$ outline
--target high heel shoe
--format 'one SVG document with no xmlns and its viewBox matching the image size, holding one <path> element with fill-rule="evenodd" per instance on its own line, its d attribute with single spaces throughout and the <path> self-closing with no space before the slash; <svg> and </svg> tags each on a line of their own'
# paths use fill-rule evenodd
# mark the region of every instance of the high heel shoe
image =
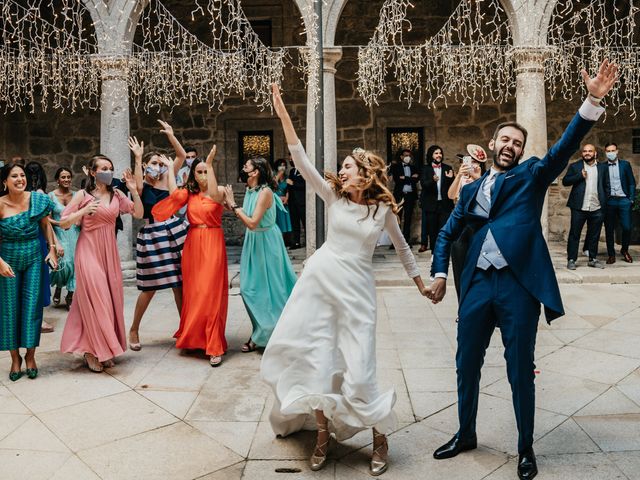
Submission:
<svg viewBox="0 0 640 480">
<path fill-rule="evenodd" d="M 56 287 L 54 294 L 52 298 L 52 303 L 55 305 L 53 306 L 57 306 L 60 304 L 61 290 L 59 287 Z"/>
<path fill-rule="evenodd" d="M 371 459 L 370 468 L 370 474 L 373 476 L 377 476 L 381 475 L 387 471 L 388 467 L 388 461 L 387 457 L 388 453 L 388 444 L 385 435 L 378 432 L 374 431 L 374 446 L 376 438 L 384 437 L 384 442 L 377 447 L 373 450 Z M 376 455 L 380 459 L 378 460 L 375 459 Z M 383 456 L 382 450 L 384 450 L 384 454 Z"/>
<path fill-rule="evenodd" d="M 71 306 L 73 299 L 73 292 L 68 292 L 66 296 L 65 297 L 65 302 L 67 310 L 69 310 Z"/>
<path fill-rule="evenodd" d="M 91 354 L 87 353 L 85 353 L 83 359 L 84 357 L 84 362 L 87 367 L 92 371 L 96 373 L 101 373 L 104 369 L 103 365 L 99 362 L 97 358 Z"/>
<path fill-rule="evenodd" d="M 21 378 L 23 376 L 23 372 L 20 370 L 21 371 L 11 372 L 9 373 L 9 377 L 10 381 L 14 382 Z"/>
<path fill-rule="evenodd" d="M 325 467 L 327 462 L 327 458 L 328 448 L 331 436 L 328 436 L 326 441 L 321 444 L 317 444 L 312 455 L 310 459 L 310 468 L 312 471 L 316 471 L 320 470 Z M 318 430 L 318 434 L 328 432 L 327 428 L 319 427 Z M 316 452 L 322 452 L 324 448 L 324 455 L 316 455 Z"/>
<path fill-rule="evenodd" d="M 36 368 L 27 368 L 26 370 L 26 374 L 29 379 L 35 379 L 38 375 L 38 369 Z"/>
</svg>

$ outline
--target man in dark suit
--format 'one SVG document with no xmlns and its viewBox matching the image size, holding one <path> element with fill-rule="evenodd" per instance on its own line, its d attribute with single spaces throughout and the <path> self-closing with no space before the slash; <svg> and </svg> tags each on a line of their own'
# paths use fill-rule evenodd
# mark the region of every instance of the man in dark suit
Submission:
<svg viewBox="0 0 640 480">
<path fill-rule="evenodd" d="M 572 186 L 567 205 L 571 210 L 571 225 L 569 233 L 567 248 L 567 268 L 575 271 L 581 233 L 586 221 L 587 229 L 585 244 L 589 257 L 588 266 L 595 268 L 604 268 L 603 264 L 597 259 L 598 244 L 604 219 L 604 212 L 606 207 L 608 184 L 607 165 L 597 163 L 597 152 L 595 146 L 591 144 L 585 144 L 582 149 L 582 159 L 570 165 L 561 183 L 565 186 Z"/>
<path fill-rule="evenodd" d="M 288 153 L 289 162 L 291 166 L 287 180 L 289 196 L 288 204 L 289 208 L 292 226 L 291 248 L 296 249 L 301 248 L 301 226 L 306 228 L 306 183 L 298 169 L 294 165 Z"/>
<path fill-rule="evenodd" d="M 452 243 L 468 224 L 474 231 L 461 277 L 456 363 L 457 370 L 459 430 L 451 440 L 434 452 L 435 459 L 450 458 L 477 447 L 476 418 L 478 406 L 480 373 L 486 349 L 496 325 L 500 327 L 519 436 L 518 441 L 519 457 L 517 471 L 520 479 L 532 479 L 538 472 L 532 445 L 533 440 L 535 401 L 534 349 L 541 303 L 545 308 L 547 322 L 564 314 L 560 293 L 547 245 L 543 235 L 540 219 L 548 187 L 565 168 L 571 156 L 579 147 L 581 141 L 604 110 L 599 103 L 612 87 L 617 77 L 617 66 L 604 60 L 595 78 L 590 78 L 586 71 L 582 72 L 589 95 L 559 140 L 542 159 L 533 157 L 520 164 L 527 137 L 526 129 L 514 122 L 499 125 L 488 147 L 493 151 L 493 166 L 481 179 L 465 187 L 447 223 L 440 232 L 433 258 L 431 274 L 435 279 L 426 292 L 434 304 L 440 302 L 446 293 L 446 280 Z"/>
<path fill-rule="evenodd" d="M 632 258 L 628 251 L 631 233 L 631 213 L 635 197 L 636 184 L 632 169 L 629 162 L 618 158 L 618 148 L 616 143 L 608 143 L 605 148 L 607 159 L 609 182 L 610 188 L 608 192 L 608 199 L 605 214 L 605 232 L 608 256 L 607 264 L 615 263 L 614 231 L 617 219 L 619 219 L 622 231 L 621 244 L 621 254 L 626 262 L 632 263 Z"/>
<path fill-rule="evenodd" d="M 443 163 L 443 149 L 437 145 L 431 145 L 427 151 L 425 164 L 423 168 L 420 181 L 422 188 L 421 198 L 422 214 L 422 226 L 421 245 L 419 252 L 427 251 L 427 245 L 433 252 L 439 231 L 446 222 L 453 208 L 453 202 L 448 196 L 448 191 L 453 181 L 453 170 L 451 166 Z"/>
<path fill-rule="evenodd" d="M 391 174 L 394 181 L 394 189 L 393 194 L 397 203 L 404 202 L 400 211 L 402 226 L 402 231 L 406 241 L 410 244 L 411 224 L 415 205 L 418 197 L 417 193 L 419 178 L 418 168 L 413 164 L 413 156 L 411 150 L 405 149 L 400 153 L 400 161 L 397 163 L 392 163 L 390 167 Z"/>
</svg>

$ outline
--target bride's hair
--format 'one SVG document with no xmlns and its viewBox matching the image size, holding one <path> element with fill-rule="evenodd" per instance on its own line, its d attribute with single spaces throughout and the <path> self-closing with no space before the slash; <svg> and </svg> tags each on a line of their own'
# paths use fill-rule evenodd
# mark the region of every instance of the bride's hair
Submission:
<svg viewBox="0 0 640 480">
<path fill-rule="evenodd" d="M 363 198 L 367 204 L 376 205 L 374 213 L 374 218 L 381 202 L 389 206 L 396 215 L 400 209 L 388 187 L 388 183 L 387 166 L 384 160 L 379 156 L 370 151 L 366 151 L 360 148 L 356 148 L 347 158 L 352 158 L 357 165 L 359 174 L 362 178 L 361 183 L 356 187 L 363 192 Z M 348 198 L 348 193 L 344 188 L 342 182 L 337 174 L 326 172 L 325 178 L 337 195 L 344 198 Z"/>
</svg>

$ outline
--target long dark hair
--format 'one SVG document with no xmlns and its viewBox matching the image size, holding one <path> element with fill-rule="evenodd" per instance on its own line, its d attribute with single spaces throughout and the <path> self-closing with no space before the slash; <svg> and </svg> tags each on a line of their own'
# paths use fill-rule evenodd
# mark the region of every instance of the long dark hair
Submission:
<svg viewBox="0 0 640 480">
<path fill-rule="evenodd" d="M 248 160 L 259 173 L 258 182 L 258 186 L 267 186 L 275 191 L 278 187 L 276 181 L 275 183 L 273 172 L 269 163 L 264 157 L 255 157 Z"/>
<path fill-rule="evenodd" d="M 195 178 L 195 171 L 198 164 L 203 163 L 203 160 L 196 158 L 193 162 L 191 166 L 187 180 L 183 188 L 185 188 L 188 192 L 192 194 L 196 194 L 200 193 L 200 187 L 198 183 Z"/>
<path fill-rule="evenodd" d="M 65 167 L 61 167 L 57 169 L 54 175 L 54 178 L 56 181 L 59 180 L 60 175 L 64 172 L 68 172 L 71 176 L 73 179 L 73 173 L 70 168 Z"/>
<path fill-rule="evenodd" d="M 8 188 L 5 188 L 4 183 L 7 179 L 12 169 L 16 167 L 22 169 L 26 176 L 27 173 L 24 166 L 14 162 L 4 165 L 0 170 L 0 196 L 8 195 Z"/>
<path fill-rule="evenodd" d="M 440 146 L 436 145 L 431 145 L 428 149 L 426 154 L 425 157 L 425 164 L 429 164 L 433 162 L 433 155 L 437 150 L 441 150 L 441 151 L 443 155 L 443 159 L 442 159 L 444 162 L 444 152 L 442 148 Z"/>
<path fill-rule="evenodd" d="M 27 182 L 26 191 L 36 191 L 41 190 L 46 193 L 47 185 L 47 179 L 46 174 L 41 164 L 35 161 L 31 161 L 26 164 L 24 170 L 27 177 Z"/>
<path fill-rule="evenodd" d="M 92 157 L 87 167 L 89 175 L 85 187 L 85 192 L 93 196 L 92 192 L 96 189 L 96 181 L 95 176 L 90 175 L 90 172 L 95 172 L 97 168 L 97 163 L 101 160 L 105 160 L 109 162 L 113 169 L 113 163 L 108 157 L 99 154 Z M 107 185 L 107 192 L 108 190 L 112 199 L 114 192 L 112 185 Z"/>
</svg>

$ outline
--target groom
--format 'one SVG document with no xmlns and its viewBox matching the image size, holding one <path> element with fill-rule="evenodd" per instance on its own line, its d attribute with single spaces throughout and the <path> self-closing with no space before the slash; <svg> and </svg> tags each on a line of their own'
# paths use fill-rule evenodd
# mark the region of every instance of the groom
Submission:
<svg viewBox="0 0 640 480">
<path fill-rule="evenodd" d="M 440 302 L 445 294 L 451 245 L 468 224 L 474 231 L 461 277 L 456 363 L 457 371 L 459 431 L 451 440 L 433 453 L 436 459 L 450 458 L 477 447 L 476 428 L 480 373 L 486 350 L 495 327 L 500 326 L 518 431 L 518 475 L 520 479 L 533 479 L 537 473 L 536 459 L 532 448 L 535 404 L 534 369 L 534 352 L 540 305 L 544 305 L 548 323 L 564 314 L 560 293 L 547 246 L 541 229 L 540 218 L 547 188 L 565 168 L 583 138 L 605 110 L 599 104 L 615 83 L 617 76 L 617 66 L 605 60 L 601 65 L 596 77 L 591 79 L 584 69 L 582 74 L 589 95 L 559 140 L 542 159 L 533 157 L 521 163 L 528 132 L 518 123 L 510 122 L 499 125 L 488 147 L 493 151 L 493 166 L 483 177 L 463 189 L 459 200 L 447 223 L 440 232 L 435 247 L 431 272 L 434 280 L 429 289 L 433 304 Z"/>
</svg>

